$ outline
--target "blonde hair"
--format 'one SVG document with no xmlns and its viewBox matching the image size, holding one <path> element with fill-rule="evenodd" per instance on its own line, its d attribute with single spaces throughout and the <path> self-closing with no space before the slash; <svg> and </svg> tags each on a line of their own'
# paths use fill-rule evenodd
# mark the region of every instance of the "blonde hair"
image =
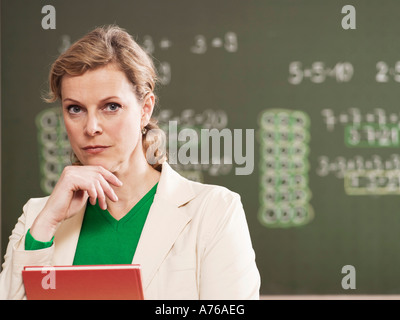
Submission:
<svg viewBox="0 0 400 320">
<path fill-rule="evenodd" d="M 76 76 L 81 75 L 87 71 L 105 66 L 111 63 L 118 67 L 127 77 L 134 87 L 136 96 L 139 102 L 142 102 L 149 93 L 154 93 L 157 77 L 153 61 L 149 56 L 124 29 L 114 25 L 110 25 L 96 28 L 70 46 L 68 50 L 61 54 L 52 65 L 49 76 L 49 88 L 48 97 L 44 100 L 50 103 L 54 102 L 58 99 L 62 100 L 61 93 L 61 89 L 62 79 L 64 75 Z M 145 153 L 152 144 L 162 145 L 162 139 L 165 139 L 165 134 L 159 128 L 155 119 L 151 118 L 145 129 L 143 136 L 143 148 Z M 161 150 L 157 147 L 154 152 L 154 157 L 158 160 L 154 163 L 150 163 L 154 168 L 160 171 L 162 163 L 167 159 L 166 153 Z M 150 131 L 158 133 L 152 135 L 151 139 L 146 139 L 147 133 Z"/>
</svg>

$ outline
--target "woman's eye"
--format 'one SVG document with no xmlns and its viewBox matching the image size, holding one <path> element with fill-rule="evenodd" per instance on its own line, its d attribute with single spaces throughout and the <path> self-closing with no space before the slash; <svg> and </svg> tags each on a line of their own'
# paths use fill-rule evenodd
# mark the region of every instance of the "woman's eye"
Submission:
<svg viewBox="0 0 400 320">
<path fill-rule="evenodd" d="M 121 105 L 117 103 L 108 103 L 106 106 L 106 110 L 108 111 L 112 111 L 114 112 L 118 110 L 120 107 L 121 109 Z"/>
<path fill-rule="evenodd" d="M 81 112 L 81 107 L 74 105 L 72 105 L 67 108 L 68 112 L 72 114 L 76 114 L 80 112 Z"/>
</svg>

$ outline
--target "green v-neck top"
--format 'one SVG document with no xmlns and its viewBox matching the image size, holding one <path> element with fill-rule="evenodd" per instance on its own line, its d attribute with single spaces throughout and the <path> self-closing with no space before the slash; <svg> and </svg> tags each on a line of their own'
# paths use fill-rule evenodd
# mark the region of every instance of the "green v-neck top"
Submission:
<svg viewBox="0 0 400 320">
<path fill-rule="evenodd" d="M 127 213 L 127 214 L 117 221 L 107 210 L 102 210 L 97 203 L 93 206 L 88 202 L 84 216 L 80 233 L 74 258 L 73 265 L 118 264 L 131 264 L 149 211 L 154 199 L 158 183 Z M 26 250 L 48 247 L 52 245 L 52 241 L 42 245 L 30 235 L 28 231 L 25 243 Z"/>
</svg>

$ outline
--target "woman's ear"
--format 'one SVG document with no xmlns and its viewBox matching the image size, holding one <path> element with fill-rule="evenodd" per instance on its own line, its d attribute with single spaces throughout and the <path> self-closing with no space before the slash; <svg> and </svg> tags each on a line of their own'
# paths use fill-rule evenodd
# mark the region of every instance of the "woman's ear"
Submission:
<svg viewBox="0 0 400 320">
<path fill-rule="evenodd" d="M 141 111 L 142 115 L 142 128 L 146 126 L 149 122 L 153 112 L 155 103 L 155 95 L 152 93 L 148 93 L 150 94 L 147 94 L 144 100 L 143 106 Z"/>
</svg>

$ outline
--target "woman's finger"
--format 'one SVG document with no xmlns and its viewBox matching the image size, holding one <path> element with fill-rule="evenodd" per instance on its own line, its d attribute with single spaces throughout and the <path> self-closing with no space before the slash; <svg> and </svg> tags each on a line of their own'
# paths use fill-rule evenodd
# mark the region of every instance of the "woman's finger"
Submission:
<svg viewBox="0 0 400 320">
<path fill-rule="evenodd" d="M 87 191 L 89 196 L 89 200 L 92 205 L 95 205 L 97 200 L 97 192 L 95 187 L 93 183 L 90 183 L 89 187 L 85 190 Z M 86 188 L 81 188 L 84 189 Z"/>
<path fill-rule="evenodd" d="M 102 186 L 99 180 L 94 182 L 96 188 L 97 196 L 98 202 L 99 200 L 99 205 L 102 210 L 106 210 L 107 208 L 107 206 L 105 194 Z"/>
<path fill-rule="evenodd" d="M 107 180 L 101 175 L 100 174 L 99 181 L 100 183 L 105 195 L 112 201 L 114 202 L 118 201 L 118 198 L 114 191 Z"/>
<path fill-rule="evenodd" d="M 99 171 L 105 179 L 107 181 L 113 185 L 118 187 L 122 186 L 123 183 L 112 173 L 104 168 L 100 166 L 98 166 Z"/>
</svg>

